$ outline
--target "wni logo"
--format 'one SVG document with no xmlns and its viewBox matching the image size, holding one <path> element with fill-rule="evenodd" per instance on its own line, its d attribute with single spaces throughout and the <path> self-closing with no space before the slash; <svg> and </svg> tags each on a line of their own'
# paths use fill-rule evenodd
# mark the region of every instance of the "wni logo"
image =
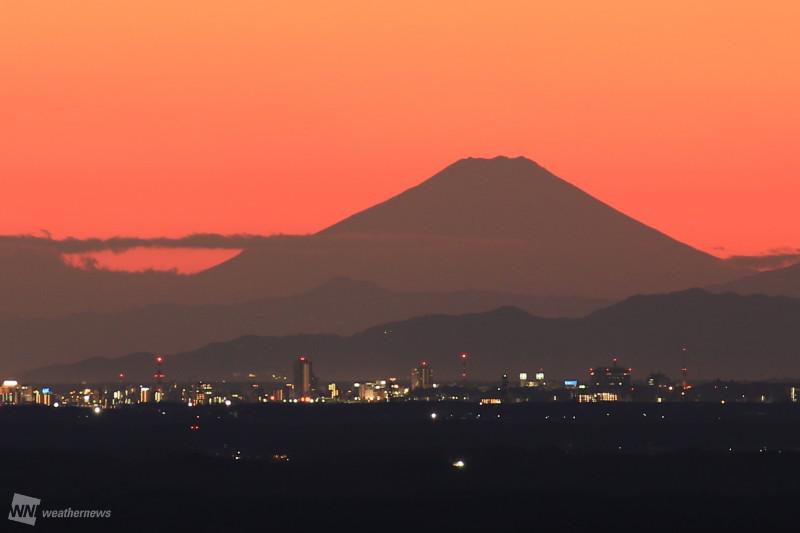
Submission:
<svg viewBox="0 0 800 533">
<path fill-rule="evenodd" d="M 9 520 L 31 525 L 35 525 L 38 510 L 41 500 L 39 499 L 15 493 L 12 500 L 10 512 L 8 518 Z"/>
</svg>

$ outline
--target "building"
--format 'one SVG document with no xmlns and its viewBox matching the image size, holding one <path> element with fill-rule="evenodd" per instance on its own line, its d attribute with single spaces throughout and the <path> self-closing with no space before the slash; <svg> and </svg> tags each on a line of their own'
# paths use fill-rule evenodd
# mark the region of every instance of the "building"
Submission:
<svg viewBox="0 0 800 533">
<path fill-rule="evenodd" d="M 40 389 L 34 389 L 33 394 L 33 403 L 39 405 L 43 405 L 50 406 L 52 402 L 51 387 L 43 387 Z"/>
<path fill-rule="evenodd" d="M 371 402 L 379 399 L 379 395 L 376 383 L 372 382 L 366 382 L 360 384 L 360 389 L 359 400 L 364 401 Z"/>
<path fill-rule="evenodd" d="M 152 399 L 151 391 L 149 387 L 141 386 L 140 391 L 139 403 L 150 403 Z"/>
<path fill-rule="evenodd" d="M 332 399 L 337 399 L 339 396 L 339 391 L 337 387 L 336 383 L 331 383 L 328 385 L 328 389 L 329 397 Z"/>
<path fill-rule="evenodd" d="M 192 405 L 200 405 L 211 404 L 214 396 L 213 387 L 211 383 L 205 382 L 198 382 L 193 388 L 193 393 L 191 399 Z"/>
<path fill-rule="evenodd" d="M 310 397 L 312 392 L 312 363 L 306 356 L 302 355 L 298 356 L 294 364 L 294 372 L 293 389 L 294 397 L 297 399 Z"/>
<path fill-rule="evenodd" d="M 613 393 L 619 396 L 626 394 L 631 390 L 631 369 L 622 367 L 618 365 L 618 360 L 614 358 L 611 366 L 605 366 L 592 368 L 589 372 L 590 378 L 590 387 L 593 392 L 606 392 Z"/>
<path fill-rule="evenodd" d="M 526 372 L 519 373 L 519 388 L 547 387 L 544 371 L 540 370 L 534 374 L 534 379 L 530 379 L 530 375 Z"/>
<path fill-rule="evenodd" d="M 20 403 L 21 399 L 21 391 L 18 382 L 14 380 L 5 380 L 0 387 L 0 405 L 15 405 Z"/>
<path fill-rule="evenodd" d="M 424 389 L 432 388 L 433 384 L 433 374 L 432 369 L 427 361 L 421 361 L 417 368 L 412 369 L 411 374 L 411 390 Z"/>
</svg>

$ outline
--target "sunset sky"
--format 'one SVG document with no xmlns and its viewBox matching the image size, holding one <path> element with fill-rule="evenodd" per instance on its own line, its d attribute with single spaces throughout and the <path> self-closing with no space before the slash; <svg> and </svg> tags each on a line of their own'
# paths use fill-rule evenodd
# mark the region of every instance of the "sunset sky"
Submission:
<svg viewBox="0 0 800 533">
<path fill-rule="evenodd" d="M 438 2 L 324 2 L 93 0 L 72 1 L 3 1 L 0 16 L 0 234 L 51 231 L 55 237 L 176 236 L 195 232 L 310 233 L 420 182 L 457 159 L 469 156 L 524 155 L 628 214 L 690 244 L 722 256 L 800 246 L 800 33 L 800 2 L 667 1 Z"/>
</svg>

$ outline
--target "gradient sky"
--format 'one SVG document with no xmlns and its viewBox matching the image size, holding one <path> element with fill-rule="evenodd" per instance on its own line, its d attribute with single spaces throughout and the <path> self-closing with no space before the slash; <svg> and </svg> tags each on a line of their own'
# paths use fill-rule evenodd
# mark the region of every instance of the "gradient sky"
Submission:
<svg viewBox="0 0 800 533">
<path fill-rule="evenodd" d="M 77 2 L 8 0 L 0 11 L 0 234 L 49 230 L 56 236 L 177 236 L 194 232 L 309 233 L 413 185 L 457 159 L 468 156 L 525 155 L 615 207 L 687 243 L 721 255 L 800 246 L 800 102 L 800 2 L 667 1 L 438 2 L 324 2 L 88 0 Z"/>
</svg>

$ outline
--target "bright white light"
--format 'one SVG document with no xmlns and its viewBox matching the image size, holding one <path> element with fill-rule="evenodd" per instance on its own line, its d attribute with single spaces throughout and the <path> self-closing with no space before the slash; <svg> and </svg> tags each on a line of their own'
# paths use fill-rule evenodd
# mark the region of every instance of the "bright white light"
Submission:
<svg viewBox="0 0 800 533">
<path fill-rule="evenodd" d="M 95 414 L 100 414 L 102 410 L 101 409 L 99 406 L 95 406 L 93 410 Z"/>
<path fill-rule="evenodd" d="M 5 387 L 17 387 L 18 385 L 18 381 L 14 380 L 4 380 L 2 386 Z"/>
<path fill-rule="evenodd" d="M 53 405 L 54 408 L 58 408 L 60 405 L 60 403 L 58 402 L 54 402 Z"/>
<path fill-rule="evenodd" d="M 225 400 L 225 406 L 230 407 L 232 402 L 229 400 Z"/>
<path fill-rule="evenodd" d="M 465 463 L 463 460 L 459 459 L 452 464 L 452 466 L 456 468 L 461 469 L 465 467 Z"/>
<path fill-rule="evenodd" d="M 437 419 L 437 412 L 436 414 L 435 412 L 430 414 L 430 418 L 433 420 Z"/>
</svg>

